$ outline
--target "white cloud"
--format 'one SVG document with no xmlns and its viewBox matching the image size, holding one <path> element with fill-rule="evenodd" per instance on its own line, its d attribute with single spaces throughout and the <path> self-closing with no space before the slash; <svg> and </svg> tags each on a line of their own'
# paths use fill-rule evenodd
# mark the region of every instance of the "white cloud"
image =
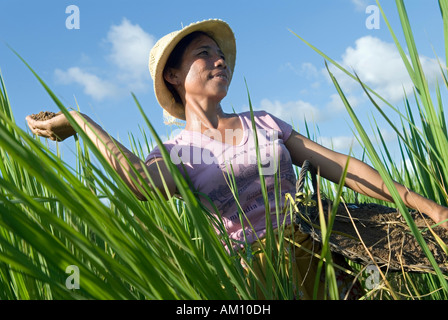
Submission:
<svg viewBox="0 0 448 320">
<path fill-rule="evenodd" d="M 318 108 L 307 102 L 300 100 L 283 103 L 279 101 L 272 101 L 268 99 L 263 99 L 260 103 L 260 109 L 264 110 L 285 121 L 288 122 L 292 119 L 293 120 L 303 121 L 306 116 L 307 121 L 312 121 L 316 122 L 322 120 L 322 115 Z"/>
<path fill-rule="evenodd" d="M 321 85 L 319 81 L 314 81 L 316 82 L 311 83 L 310 87 L 313 89 L 316 89 L 320 88 Z"/>
<path fill-rule="evenodd" d="M 354 49 L 353 47 L 348 47 L 343 55 L 340 64 L 350 71 L 355 71 L 361 80 L 389 101 L 394 102 L 400 100 L 403 96 L 404 89 L 407 93 L 411 92 L 413 85 L 400 55 L 394 44 L 382 41 L 381 39 L 370 36 L 366 36 L 356 40 Z M 436 79 L 440 73 L 438 62 L 434 59 L 429 58 L 424 56 L 420 56 L 420 60 L 430 85 L 434 84 Z M 345 90 L 350 91 L 354 88 L 359 88 L 359 85 L 332 65 L 330 68 L 338 81 Z M 325 74 L 328 71 L 324 70 Z"/>
<path fill-rule="evenodd" d="M 308 79 L 314 79 L 319 78 L 320 74 L 318 70 L 313 64 L 309 62 L 305 62 L 300 65 L 300 67 L 298 67 L 289 62 L 285 64 L 285 67 L 293 71 L 297 75 L 306 77 Z"/>
<path fill-rule="evenodd" d="M 316 78 L 319 76 L 318 70 L 317 69 L 312 63 L 306 62 L 301 65 L 301 72 L 307 79 L 311 79 Z"/>
<path fill-rule="evenodd" d="M 65 71 L 59 69 L 55 70 L 55 77 L 58 82 L 62 84 L 70 84 L 74 83 L 78 84 L 84 88 L 84 93 L 97 100 L 102 100 L 108 98 L 116 98 L 123 94 L 127 94 L 131 91 L 137 92 L 149 89 L 150 77 L 147 64 L 148 60 L 149 52 L 155 42 L 154 37 L 146 32 L 138 25 L 134 25 L 125 17 L 119 25 L 112 25 L 109 30 L 106 37 L 103 41 L 110 48 L 106 56 L 111 63 L 111 67 L 103 72 L 107 76 L 107 80 L 103 79 L 98 75 L 88 71 L 79 66 L 74 66 L 69 68 Z M 93 60 L 83 53 L 80 61 Z"/>
<path fill-rule="evenodd" d="M 328 113 L 329 112 L 339 112 L 347 110 L 339 94 L 337 92 L 336 94 L 332 94 L 330 97 L 330 102 L 326 105 Z M 349 103 L 352 108 L 356 108 L 360 103 L 361 102 L 361 98 L 357 96 L 353 95 L 347 95 L 346 97 Z"/>
<path fill-rule="evenodd" d="M 112 45 L 109 57 L 112 62 L 119 70 L 118 77 L 122 80 L 131 82 L 132 87 L 139 88 L 144 85 L 144 80 L 149 78 L 148 61 L 149 52 L 155 43 L 155 38 L 151 35 L 147 33 L 138 25 L 131 24 L 125 17 L 120 25 L 112 25 L 107 35 L 106 42 Z"/>
<path fill-rule="evenodd" d="M 351 0 L 352 4 L 354 4 L 356 10 L 361 11 L 365 11 L 367 6 L 368 6 L 368 1 L 366 0 Z"/>
<path fill-rule="evenodd" d="M 70 84 L 75 83 L 82 86 L 84 89 L 84 93 L 90 96 L 96 100 L 102 100 L 107 97 L 112 97 L 116 96 L 119 91 L 116 85 L 110 82 L 103 80 L 97 76 L 91 73 L 84 71 L 78 67 L 72 67 L 65 71 L 58 69 L 55 70 L 55 76 L 58 81 L 63 84 Z"/>
</svg>

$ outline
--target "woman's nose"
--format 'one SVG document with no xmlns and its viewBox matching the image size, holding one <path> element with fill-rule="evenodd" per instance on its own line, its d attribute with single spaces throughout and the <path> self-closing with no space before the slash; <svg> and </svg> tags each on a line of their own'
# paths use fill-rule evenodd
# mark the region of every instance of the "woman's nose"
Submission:
<svg viewBox="0 0 448 320">
<path fill-rule="evenodd" d="M 227 68 L 227 65 L 225 60 L 223 56 L 218 54 L 215 61 L 215 65 L 216 67 Z"/>
</svg>

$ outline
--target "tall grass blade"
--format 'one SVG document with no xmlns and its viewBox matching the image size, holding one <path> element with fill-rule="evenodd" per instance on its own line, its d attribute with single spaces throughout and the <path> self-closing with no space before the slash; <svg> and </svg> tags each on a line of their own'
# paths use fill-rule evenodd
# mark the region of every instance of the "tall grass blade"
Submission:
<svg viewBox="0 0 448 320">
<path fill-rule="evenodd" d="M 428 246 L 409 213 L 407 208 L 404 204 L 394 185 L 394 181 L 388 173 L 384 165 L 379 157 L 368 136 L 353 110 L 349 104 L 338 83 L 327 67 L 327 69 L 331 78 L 347 109 L 355 125 L 366 148 L 370 158 L 374 166 L 378 171 L 382 178 L 394 201 L 394 202 L 410 228 L 412 233 L 423 250 L 430 262 L 440 280 L 445 291 L 448 292 L 448 284 Z M 366 93 L 373 103 L 376 103 L 374 101 L 365 88 L 364 91 Z M 362 81 L 358 78 L 360 85 L 364 88 Z"/>
</svg>

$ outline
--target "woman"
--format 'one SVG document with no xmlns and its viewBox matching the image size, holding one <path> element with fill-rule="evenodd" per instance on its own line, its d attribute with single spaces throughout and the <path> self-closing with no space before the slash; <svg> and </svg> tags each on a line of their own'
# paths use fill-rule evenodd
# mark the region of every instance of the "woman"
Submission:
<svg viewBox="0 0 448 320">
<path fill-rule="evenodd" d="M 260 186 L 260 179 L 255 154 L 255 136 L 259 141 L 262 169 L 269 197 L 270 212 L 275 211 L 274 182 L 274 173 L 279 173 L 280 189 L 277 199 L 283 202 L 285 193 L 295 194 L 295 176 L 292 164 L 300 166 L 306 159 L 319 170 L 322 177 L 338 183 L 347 161 L 347 156 L 322 147 L 293 130 L 289 124 L 265 112 L 254 112 L 255 133 L 252 129 L 251 113 L 231 114 L 223 112 L 221 101 L 226 96 L 234 69 L 236 53 L 234 35 L 229 26 L 221 20 L 208 20 L 192 24 L 159 40 L 150 53 L 149 69 L 154 82 L 155 94 L 160 104 L 169 115 L 186 121 L 185 129 L 178 136 L 164 144 L 174 162 L 184 175 L 188 176 L 204 204 L 212 209 L 215 205 L 224 221 L 226 229 L 236 248 L 243 246 L 245 241 L 255 247 L 261 245 L 266 232 L 265 217 L 265 206 Z M 72 111 L 73 117 L 140 200 L 146 200 L 131 168 L 131 163 L 150 185 L 144 171 L 145 167 L 154 182 L 151 187 L 160 189 L 168 197 L 176 193 L 176 186 L 157 148 L 143 161 L 109 136 L 105 131 L 88 117 Z M 349 163 L 345 185 L 355 191 L 378 199 L 392 201 L 391 197 L 380 176 L 374 169 L 362 162 L 352 158 Z M 305 250 L 297 249 L 293 258 L 296 268 L 293 272 L 298 288 L 298 296 L 305 299 L 313 297 L 314 273 L 317 261 Z M 27 116 L 28 123 L 33 133 L 55 140 L 63 140 L 75 133 L 63 114 L 50 120 L 36 121 Z M 397 183 L 396 188 L 407 206 L 425 212 L 437 223 L 448 218 L 448 209 L 437 204 L 409 190 Z M 311 251 L 314 245 L 308 236 L 295 231 L 295 241 Z M 235 189 L 229 188 L 229 174 L 232 170 L 234 175 L 238 201 L 235 201 Z M 257 259 L 260 273 L 264 267 L 264 257 Z M 317 297 L 323 297 L 323 291 L 321 287 Z M 277 220 L 273 219 L 273 227 L 277 228 Z M 166 193 L 163 180 L 168 188 Z"/>
</svg>

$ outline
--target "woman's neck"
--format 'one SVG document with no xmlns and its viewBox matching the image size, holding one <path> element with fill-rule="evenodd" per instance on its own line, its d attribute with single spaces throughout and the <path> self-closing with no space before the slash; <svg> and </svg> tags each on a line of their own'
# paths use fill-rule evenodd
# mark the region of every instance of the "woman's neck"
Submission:
<svg viewBox="0 0 448 320">
<path fill-rule="evenodd" d="M 234 114 L 228 114 L 224 113 L 219 103 L 212 108 L 204 108 L 197 104 L 198 105 L 188 105 L 186 109 L 186 130 L 191 131 L 199 132 L 215 140 L 229 144 L 237 145 L 242 141 L 243 135 L 243 128 L 239 117 Z"/>
<path fill-rule="evenodd" d="M 191 103 L 186 106 L 185 110 L 186 118 L 186 125 L 185 129 L 193 131 L 197 131 L 202 132 L 209 130 L 218 129 L 220 122 L 220 120 L 226 117 L 226 115 L 223 111 L 220 104 L 207 104 Z"/>
</svg>

